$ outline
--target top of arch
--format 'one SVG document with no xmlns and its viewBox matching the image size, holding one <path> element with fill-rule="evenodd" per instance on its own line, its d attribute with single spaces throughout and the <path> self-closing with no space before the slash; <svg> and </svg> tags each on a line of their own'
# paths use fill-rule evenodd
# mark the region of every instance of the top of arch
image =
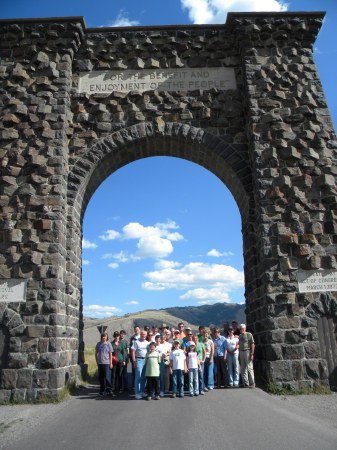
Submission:
<svg viewBox="0 0 337 450">
<path fill-rule="evenodd" d="M 105 31 L 113 29 L 114 30 L 163 30 L 188 29 L 217 28 L 223 28 L 228 26 L 235 22 L 236 20 L 245 18 L 249 19 L 276 18 L 293 18 L 300 17 L 304 19 L 323 19 L 325 15 L 325 11 L 316 11 L 312 12 L 298 11 L 293 12 L 228 12 L 225 24 L 195 24 L 159 25 L 139 26 L 117 27 L 101 27 L 97 28 L 93 27 L 89 28 L 86 25 L 85 18 L 81 16 L 51 17 L 35 18 L 22 18 L 0 19 L 0 24 L 10 24 L 53 23 L 80 23 L 82 26 L 84 31 L 89 32 Z"/>
</svg>

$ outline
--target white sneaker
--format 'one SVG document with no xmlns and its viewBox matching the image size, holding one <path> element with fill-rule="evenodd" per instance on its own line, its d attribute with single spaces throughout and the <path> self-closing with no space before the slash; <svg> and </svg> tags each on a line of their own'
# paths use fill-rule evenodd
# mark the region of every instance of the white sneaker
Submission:
<svg viewBox="0 0 337 450">
<path fill-rule="evenodd" d="M 142 399 L 142 396 L 138 394 L 135 396 L 135 399 L 140 400 L 138 399 Z"/>
<path fill-rule="evenodd" d="M 161 390 L 160 395 L 161 398 L 164 397 L 164 392 L 162 391 Z"/>
</svg>

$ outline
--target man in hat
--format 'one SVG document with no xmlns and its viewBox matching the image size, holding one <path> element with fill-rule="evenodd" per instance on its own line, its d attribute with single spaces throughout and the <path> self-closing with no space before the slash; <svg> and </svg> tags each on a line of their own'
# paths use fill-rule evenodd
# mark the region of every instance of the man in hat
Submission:
<svg viewBox="0 0 337 450">
<path fill-rule="evenodd" d="M 241 333 L 239 337 L 239 356 L 241 372 L 243 387 L 248 387 L 255 388 L 255 383 L 253 365 L 255 346 L 253 335 L 249 332 L 246 331 L 246 324 L 240 324 L 240 331 Z"/>
</svg>

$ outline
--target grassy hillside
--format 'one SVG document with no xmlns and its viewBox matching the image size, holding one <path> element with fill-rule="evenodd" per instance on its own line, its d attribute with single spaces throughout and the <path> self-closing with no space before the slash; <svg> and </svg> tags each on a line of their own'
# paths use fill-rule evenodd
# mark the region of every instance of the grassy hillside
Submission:
<svg viewBox="0 0 337 450">
<path fill-rule="evenodd" d="M 230 321 L 235 319 L 241 322 L 245 322 L 244 305 L 219 303 L 214 305 L 207 305 L 196 307 L 179 307 L 156 310 L 147 310 L 121 316 L 114 316 L 109 318 L 101 319 L 84 318 L 84 341 L 87 346 L 95 345 L 99 339 L 100 334 L 96 326 L 102 325 L 107 326 L 107 331 L 111 338 L 114 331 L 124 329 L 129 337 L 133 333 L 133 327 L 137 324 L 142 328 L 146 325 L 160 325 L 164 322 L 169 326 L 177 326 L 178 322 L 183 321 L 185 326 L 189 326 L 196 331 L 199 325 L 204 325 L 208 326 L 211 324 L 221 326 L 224 320 Z"/>
</svg>

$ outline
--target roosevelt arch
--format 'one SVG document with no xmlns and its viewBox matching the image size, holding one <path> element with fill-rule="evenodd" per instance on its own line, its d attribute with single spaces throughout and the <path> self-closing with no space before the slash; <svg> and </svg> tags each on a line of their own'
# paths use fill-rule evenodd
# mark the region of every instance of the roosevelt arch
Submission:
<svg viewBox="0 0 337 450">
<path fill-rule="evenodd" d="M 23 400 L 57 396 L 68 380 L 75 380 L 79 372 L 78 348 L 81 341 L 81 223 L 86 206 L 95 190 L 114 170 L 136 159 L 162 154 L 191 160 L 212 172 L 229 188 L 239 208 L 242 220 L 247 322 L 257 341 L 255 369 L 263 377 L 282 387 L 296 388 L 329 385 L 326 358 L 320 347 L 317 331 L 322 319 L 311 318 L 310 306 L 326 295 L 334 312 L 336 304 L 337 240 L 336 136 L 314 60 L 313 47 L 324 18 L 323 12 L 288 12 L 284 13 L 229 13 L 225 25 L 186 25 L 87 29 L 82 17 L 1 20 L 1 39 L 0 172 L 0 274 L 3 291 L 0 298 L 0 317 L 11 317 L 8 368 L 2 370 L 0 400 Z M 106 92 L 94 92 L 101 71 L 115 75 L 130 73 L 142 78 L 144 74 L 172 73 L 182 80 L 165 90 L 132 91 L 126 86 Z M 199 72 L 197 83 L 184 83 L 184 75 Z M 22 294 L 6 294 L 9 285 L 18 285 Z M 85 78 L 94 80 L 93 87 L 79 88 Z M 326 275 L 330 281 L 317 287 L 317 279 Z M 202 77 L 207 73 L 210 77 L 205 92 Z M 299 283 L 302 273 L 313 283 Z M 316 314 L 325 315 L 320 307 Z"/>
</svg>

